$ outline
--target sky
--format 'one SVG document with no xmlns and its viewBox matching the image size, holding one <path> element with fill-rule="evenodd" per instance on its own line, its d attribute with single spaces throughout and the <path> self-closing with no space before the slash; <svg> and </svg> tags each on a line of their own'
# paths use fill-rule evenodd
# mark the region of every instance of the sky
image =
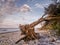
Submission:
<svg viewBox="0 0 60 45">
<path fill-rule="evenodd" d="M 46 7 L 53 1 L 49 0 L 0 0 L 0 28 L 3 27 L 18 27 L 19 24 L 28 24 L 33 22 L 39 19 L 44 13 L 44 7 Z"/>
</svg>

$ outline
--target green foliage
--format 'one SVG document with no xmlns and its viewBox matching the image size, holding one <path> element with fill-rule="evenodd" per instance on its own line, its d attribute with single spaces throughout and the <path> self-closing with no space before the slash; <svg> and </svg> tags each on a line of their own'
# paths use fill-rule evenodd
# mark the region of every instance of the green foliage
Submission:
<svg viewBox="0 0 60 45">
<path fill-rule="evenodd" d="M 56 2 L 51 4 L 46 8 L 45 6 L 44 10 L 45 8 L 45 14 L 52 15 L 59 15 L 60 13 L 60 2 L 57 2 L 57 0 L 53 0 Z"/>
<path fill-rule="evenodd" d="M 47 26 L 51 27 L 49 29 L 55 32 L 57 36 L 60 36 L 60 21 L 58 20 L 51 20 L 50 23 L 51 24 Z"/>
<path fill-rule="evenodd" d="M 52 25 L 52 30 L 56 31 L 56 35 L 59 35 L 60 37 L 60 22 L 56 20 L 55 20 Z"/>
<path fill-rule="evenodd" d="M 47 15 L 52 16 L 54 15 L 55 17 L 59 17 L 60 15 L 60 1 L 56 0 L 51 0 L 55 3 L 51 3 L 47 8 L 45 6 L 44 10 L 45 8 L 45 14 L 49 14 Z M 57 20 L 55 20 L 51 21 L 53 20 L 49 21 L 51 23 L 49 24 L 47 25 L 49 26 L 45 26 L 51 30 L 57 31 L 55 32 L 57 33 L 55 34 L 60 35 L 60 23 L 59 19 Z"/>
</svg>

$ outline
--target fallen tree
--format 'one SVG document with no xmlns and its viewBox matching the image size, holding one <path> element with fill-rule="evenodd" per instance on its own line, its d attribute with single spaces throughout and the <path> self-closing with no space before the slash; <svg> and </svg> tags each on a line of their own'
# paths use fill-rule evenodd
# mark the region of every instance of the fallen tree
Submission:
<svg viewBox="0 0 60 45">
<path fill-rule="evenodd" d="M 17 43 L 22 40 L 26 40 L 24 41 L 28 40 L 26 41 L 31 40 L 38 39 L 38 37 L 36 33 L 34 31 L 34 27 L 38 24 L 44 21 L 49 22 L 51 20 L 56 20 L 60 19 L 60 17 L 54 17 L 56 16 L 52 17 L 48 16 L 48 17 L 38 19 L 38 20 L 30 24 L 22 25 L 20 23 L 19 28 L 21 29 L 22 33 L 22 35 L 26 35 L 15 43 Z M 49 23 L 46 24 L 45 22 L 44 26 L 45 26 Z"/>
<path fill-rule="evenodd" d="M 44 26 L 43 24 L 42 28 L 39 29 L 47 29 L 45 28 L 49 29 L 53 29 L 51 30 L 56 29 L 58 29 L 58 32 L 60 32 L 60 27 L 59 29 L 60 23 L 60 2 L 56 2 L 58 3 L 51 4 L 47 7 L 49 8 L 45 8 L 45 13 L 41 18 L 36 21 L 34 21 L 34 22 L 30 24 L 22 25 L 20 23 L 19 27 L 22 33 L 22 35 L 26 35 L 22 38 L 20 39 L 15 43 L 17 43 L 22 40 L 26 40 L 24 41 L 28 40 L 26 41 L 31 40 L 38 39 L 38 37 L 36 33 L 34 31 L 34 27 L 38 24 L 44 21 L 45 21 Z M 48 15 L 48 16 L 45 15 L 49 14 Z M 47 17 L 44 17 L 45 16 Z"/>
</svg>

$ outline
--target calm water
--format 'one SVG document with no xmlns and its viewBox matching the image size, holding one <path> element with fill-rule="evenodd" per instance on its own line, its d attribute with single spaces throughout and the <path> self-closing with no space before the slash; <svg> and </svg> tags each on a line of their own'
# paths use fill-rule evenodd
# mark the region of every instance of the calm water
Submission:
<svg viewBox="0 0 60 45">
<path fill-rule="evenodd" d="M 4 33 L 9 32 L 19 31 L 21 29 L 17 28 L 0 28 L 0 33 Z"/>
</svg>

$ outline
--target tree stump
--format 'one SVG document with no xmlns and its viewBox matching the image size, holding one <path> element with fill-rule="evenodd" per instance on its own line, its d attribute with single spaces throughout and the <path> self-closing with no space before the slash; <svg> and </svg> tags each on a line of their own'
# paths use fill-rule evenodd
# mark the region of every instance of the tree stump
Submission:
<svg viewBox="0 0 60 45">
<path fill-rule="evenodd" d="M 28 24 L 26 25 L 22 26 L 24 25 L 20 25 L 20 29 L 21 27 L 22 34 L 26 35 L 25 41 L 26 40 L 32 40 L 37 38 L 37 35 L 34 31 L 34 27 L 32 27 Z"/>
<path fill-rule="evenodd" d="M 26 25 L 20 25 L 19 27 L 22 33 L 20 34 L 22 35 L 26 35 L 26 36 L 20 39 L 16 42 L 16 45 L 19 41 L 23 40 L 26 41 L 38 39 L 37 33 L 34 32 L 34 27 L 30 27 L 30 25 L 28 24 Z"/>
</svg>

